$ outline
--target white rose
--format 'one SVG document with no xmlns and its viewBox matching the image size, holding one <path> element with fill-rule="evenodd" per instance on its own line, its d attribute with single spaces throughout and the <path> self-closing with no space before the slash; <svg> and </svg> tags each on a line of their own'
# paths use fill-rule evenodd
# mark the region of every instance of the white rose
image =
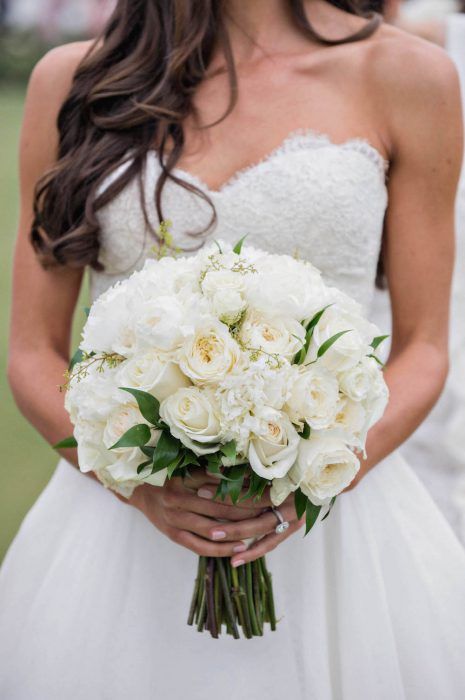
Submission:
<svg viewBox="0 0 465 700">
<path fill-rule="evenodd" d="M 150 469 L 144 470 L 141 474 L 137 474 L 138 465 L 147 459 L 137 448 L 122 448 L 115 450 L 108 450 L 104 443 L 103 436 L 106 424 L 87 421 L 80 421 L 75 427 L 74 433 L 78 443 L 78 461 L 80 470 L 84 473 L 93 471 L 105 486 L 128 498 L 136 487 L 143 481 L 158 486 L 163 486 L 167 476 L 167 470 L 163 470 L 153 475 L 150 474 Z M 155 440 L 159 434 L 157 431 Z"/>
<path fill-rule="evenodd" d="M 334 372 L 344 372 L 356 366 L 371 350 L 368 339 L 364 336 L 365 322 L 361 317 L 341 312 L 332 307 L 326 309 L 314 330 L 306 360 L 311 361 L 316 360 L 318 349 L 328 340 L 339 332 L 346 332 L 338 338 L 322 357 L 317 361 Z"/>
<path fill-rule="evenodd" d="M 212 453 L 218 451 L 218 446 L 222 439 L 222 433 L 218 413 L 218 408 L 211 391 L 194 387 L 182 388 L 162 402 L 160 408 L 160 415 L 163 421 L 167 423 L 173 436 L 177 438 L 197 455 Z"/>
<path fill-rule="evenodd" d="M 301 349 L 305 339 L 305 329 L 300 323 L 291 317 L 274 315 L 269 313 L 263 313 L 256 310 L 250 310 L 241 325 L 240 338 L 246 347 L 253 350 L 260 349 L 270 355 L 276 354 L 291 361 L 295 354 Z"/>
<path fill-rule="evenodd" d="M 372 358 L 367 358 L 367 363 L 371 376 L 371 387 L 368 395 L 364 402 L 364 407 L 366 411 L 367 418 L 366 431 L 381 419 L 387 406 L 389 399 L 389 390 L 380 367 L 376 361 Z"/>
<path fill-rule="evenodd" d="M 168 396 L 173 393 L 179 388 L 189 386 L 191 383 L 174 362 L 164 360 L 156 350 L 137 354 L 130 359 L 125 361 L 119 366 L 117 376 L 118 386 L 134 388 L 151 393 L 161 402 Z"/>
<path fill-rule="evenodd" d="M 289 475 L 294 484 L 316 505 L 325 505 L 335 496 L 342 492 L 354 479 L 360 467 L 359 461 L 355 454 L 345 446 L 344 442 L 332 437 L 312 437 L 308 440 L 301 440 L 297 460 Z"/>
<path fill-rule="evenodd" d="M 297 489 L 297 487 L 287 475 L 281 478 L 273 479 L 270 491 L 270 497 L 272 502 L 275 507 L 279 507 L 288 497 L 289 495 Z"/>
<path fill-rule="evenodd" d="M 221 269 L 217 270 L 209 270 L 205 275 L 201 283 L 201 288 L 204 294 L 210 298 L 212 298 L 220 292 L 232 291 L 242 296 L 246 288 L 244 275 L 227 269 Z M 221 256 L 215 256 L 220 260 Z M 236 255 L 235 258 L 232 263 L 236 262 Z"/>
<path fill-rule="evenodd" d="M 91 307 L 90 312 L 82 333 L 81 349 L 87 352 L 100 352 L 117 353 L 127 357 L 134 351 L 136 339 L 133 326 L 133 317 L 129 307 L 130 295 L 127 280 L 116 284 L 98 297 Z"/>
<path fill-rule="evenodd" d="M 148 424 L 141 414 L 136 402 L 131 401 L 116 405 L 110 413 L 106 422 L 102 437 L 104 445 L 109 448 L 119 440 L 127 430 L 137 424 L 144 423 Z M 116 448 L 119 449 L 128 449 L 126 448 Z"/>
<path fill-rule="evenodd" d="M 193 334 L 184 342 L 179 354 L 179 364 L 182 372 L 190 378 L 195 383 L 199 385 L 218 382 L 235 369 L 241 359 L 241 351 L 237 343 L 230 334 L 227 326 L 216 319 L 207 319 L 199 322 Z"/>
<path fill-rule="evenodd" d="M 372 373 L 367 361 L 374 361 L 369 358 L 363 358 L 360 363 L 346 371 L 342 372 L 339 376 L 339 382 L 341 391 L 347 396 L 354 401 L 361 401 L 365 400 L 370 392 L 372 381 Z"/>
<path fill-rule="evenodd" d="M 353 401 L 347 397 L 342 397 L 339 403 L 338 408 L 333 427 L 338 431 L 341 438 L 347 443 L 357 447 L 362 447 L 361 441 L 363 434 L 365 424 L 366 426 L 367 415 L 363 403 Z"/>
<path fill-rule="evenodd" d="M 240 319 L 246 306 L 246 302 L 239 292 L 232 289 L 218 290 L 212 298 L 211 303 L 213 313 L 224 323 L 230 326 L 238 322 Z"/>
<path fill-rule="evenodd" d="M 266 357 L 261 357 L 257 361 L 239 371 L 228 375 L 220 384 L 215 392 L 220 408 L 221 421 L 226 440 L 236 440 L 238 451 L 243 456 L 247 455 L 251 431 L 253 431 L 256 421 L 254 417 L 257 407 L 265 405 L 280 410 L 284 405 L 289 396 L 294 368 L 284 361 L 280 367 L 268 366 Z"/>
<path fill-rule="evenodd" d="M 264 406 L 260 414 L 258 423 L 250 442 L 248 456 L 251 467 L 255 473 L 267 479 L 279 478 L 285 476 L 294 463 L 297 455 L 300 438 L 289 418 L 285 413 Z"/>
<path fill-rule="evenodd" d="M 74 435 L 78 443 L 77 451 L 79 468 L 84 473 L 92 471 L 96 472 L 106 467 L 117 460 L 117 456 L 108 450 L 103 443 L 103 433 L 105 426 L 105 422 L 78 420 L 74 427 Z"/>
<path fill-rule="evenodd" d="M 74 425 L 78 420 L 95 421 L 104 421 L 115 405 L 121 401 L 121 392 L 118 388 L 118 384 L 116 380 L 116 368 L 105 367 L 102 372 L 98 372 L 98 363 L 88 366 L 87 375 L 80 380 L 74 379 L 65 394 L 65 407 L 68 412 Z M 75 371 L 79 370 L 79 365 L 75 365 Z"/>
<path fill-rule="evenodd" d="M 333 374 L 325 368 L 317 365 L 300 367 L 293 384 L 291 395 L 286 407 L 291 420 L 296 424 L 302 425 L 305 420 L 312 429 L 319 430 L 327 428 L 334 422 L 338 410 L 339 398 L 339 385 Z"/>
<path fill-rule="evenodd" d="M 258 274 L 246 276 L 247 289 L 246 294 L 249 306 L 259 309 L 267 313 L 271 308 L 275 314 L 293 318 L 299 322 L 303 319 L 310 317 L 326 303 L 325 290 L 319 271 L 308 262 L 281 255 L 262 255 L 254 264 Z"/>
<path fill-rule="evenodd" d="M 184 339 L 183 332 L 183 327 L 186 317 L 184 308 L 175 296 L 158 296 L 142 300 L 135 300 L 133 312 L 135 320 L 135 330 L 138 342 L 143 347 L 156 348 L 161 351 L 172 354 L 180 347 Z"/>
</svg>

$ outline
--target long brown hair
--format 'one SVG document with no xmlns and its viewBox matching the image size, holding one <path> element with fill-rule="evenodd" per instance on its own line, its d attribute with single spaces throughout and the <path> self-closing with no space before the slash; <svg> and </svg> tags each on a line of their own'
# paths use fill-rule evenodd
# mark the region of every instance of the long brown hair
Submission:
<svg viewBox="0 0 465 700">
<path fill-rule="evenodd" d="M 231 96 L 226 112 L 216 123 L 226 117 L 234 107 L 237 99 L 237 78 L 231 47 L 223 19 L 223 0 L 119 0 L 102 34 L 77 69 L 70 92 L 58 115 L 59 146 L 57 164 L 37 183 L 30 240 L 44 267 L 56 264 L 103 269 L 98 259 L 100 229 L 96 213 L 119 193 L 137 175 L 143 193 L 143 164 L 148 151 L 155 143 L 161 169 L 155 192 L 156 208 L 159 220 L 163 219 L 161 196 L 164 183 L 170 179 L 206 200 L 212 208 L 212 216 L 207 228 L 197 234 L 209 232 L 216 222 L 216 211 L 206 192 L 177 177 L 172 171 L 183 152 L 184 138 L 183 121 L 194 112 L 193 93 L 205 76 L 216 45 L 219 41 L 225 56 Z M 368 17 L 359 32 L 337 40 L 331 40 L 319 35 L 306 16 L 304 0 L 287 0 L 296 24 L 309 39 L 329 46 L 364 39 L 375 31 L 381 20 L 379 15 L 365 13 L 366 2 L 362 0 L 330 0 L 332 5 L 351 13 Z M 126 161 L 122 174 L 103 191 L 98 189 L 110 172 Z M 146 223 L 152 234 L 156 235 L 148 220 L 143 195 L 141 197 Z M 166 144 L 172 144 L 168 154 Z"/>
</svg>

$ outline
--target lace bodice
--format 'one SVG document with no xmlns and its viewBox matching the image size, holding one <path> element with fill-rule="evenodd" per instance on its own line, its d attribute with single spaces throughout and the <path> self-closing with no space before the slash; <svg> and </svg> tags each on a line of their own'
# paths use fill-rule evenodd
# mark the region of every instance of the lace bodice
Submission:
<svg viewBox="0 0 465 700">
<path fill-rule="evenodd" d="M 327 137 L 308 130 L 295 130 L 277 148 L 260 161 L 238 172 L 218 190 L 211 190 L 197 177 L 178 168 L 175 174 L 205 190 L 214 203 L 218 217 L 216 228 L 207 236 L 234 242 L 246 234 L 248 243 L 272 252 L 294 254 L 309 260 L 321 270 L 326 280 L 357 299 L 366 309 L 371 303 L 387 199 L 385 180 L 386 164 L 380 153 L 364 140 L 353 139 L 342 144 L 335 144 Z M 91 293 L 93 299 L 118 280 L 143 266 L 145 259 L 153 253 L 154 238 L 147 230 L 140 201 L 137 179 L 133 179 L 118 196 L 99 212 L 101 227 L 100 260 L 105 267 L 104 272 L 91 271 Z M 200 241 L 187 233 L 205 228 L 211 216 L 211 207 L 197 195 L 168 180 L 164 187 L 162 201 L 164 217 L 171 220 L 175 245 L 186 251 L 195 249 Z M 153 194 L 160 169 L 156 153 L 149 152 L 145 163 L 144 184 L 147 210 L 151 224 L 156 228 L 158 224 Z M 122 165 L 108 177 L 108 184 L 121 173 Z"/>
</svg>

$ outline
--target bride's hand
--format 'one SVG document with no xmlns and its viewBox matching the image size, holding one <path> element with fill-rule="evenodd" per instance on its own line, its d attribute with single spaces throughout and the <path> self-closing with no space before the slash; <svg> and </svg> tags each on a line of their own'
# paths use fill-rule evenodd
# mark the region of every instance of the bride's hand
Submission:
<svg viewBox="0 0 465 700">
<path fill-rule="evenodd" d="M 277 518 L 269 509 L 271 504 L 268 493 L 257 503 L 250 499 L 234 506 L 231 502 L 212 500 L 219 480 L 202 472 L 196 472 L 191 479 L 183 481 L 179 478 L 170 479 L 162 488 L 144 485 L 136 489 L 129 503 L 139 509 L 158 529 L 175 542 L 186 547 L 201 556 L 220 557 L 232 557 L 232 565 L 238 565 L 259 558 L 277 546 L 300 527 L 302 523 L 297 521 L 292 498 L 279 507 L 284 519 L 290 522 L 289 528 L 282 534 L 275 534 Z M 257 537 L 261 538 L 249 547 L 242 540 Z"/>
</svg>

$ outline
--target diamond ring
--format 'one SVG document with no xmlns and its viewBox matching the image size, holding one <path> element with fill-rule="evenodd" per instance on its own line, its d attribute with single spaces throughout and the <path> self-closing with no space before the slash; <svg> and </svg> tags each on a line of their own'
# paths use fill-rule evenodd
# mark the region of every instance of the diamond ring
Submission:
<svg viewBox="0 0 465 700">
<path fill-rule="evenodd" d="M 277 508 L 271 506 L 271 510 L 279 521 L 276 527 L 275 526 L 275 531 L 277 534 L 281 534 L 285 532 L 289 527 L 290 523 L 284 519 L 281 513 Z"/>
</svg>

